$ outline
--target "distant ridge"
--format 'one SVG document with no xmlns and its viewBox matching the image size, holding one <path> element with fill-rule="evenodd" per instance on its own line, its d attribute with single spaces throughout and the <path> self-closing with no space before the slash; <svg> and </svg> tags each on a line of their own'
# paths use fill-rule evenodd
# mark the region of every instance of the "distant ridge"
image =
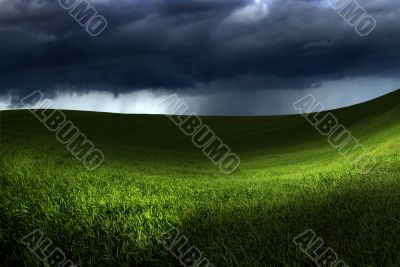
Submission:
<svg viewBox="0 0 400 267">
<path fill-rule="evenodd" d="M 375 101 L 382 101 L 386 98 L 390 98 L 395 97 L 400 99 L 400 88 L 391 92 L 377 97 L 363 102 L 352 104 L 346 106 L 335 108 L 324 110 L 327 111 L 335 111 L 361 105 L 371 103 Z M 135 115 L 158 116 L 165 114 L 142 113 L 123 113 L 117 112 L 101 111 L 85 110 L 73 109 L 69 109 L 57 108 L 57 110 L 61 110 L 65 111 L 76 112 L 95 113 L 129 115 Z M 296 115 L 294 110 L 293 113 L 283 114 L 269 115 L 265 114 L 249 115 L 219 115 L 221 114 L 215 115 L 199 115 L 202 117 L 268 117 L 283 116 L 287 116 Z M 1 110 L 0 111 L 21 110 L 25 110 L 25 108 L 21 108 L 17 109 Z"/>
</svg>

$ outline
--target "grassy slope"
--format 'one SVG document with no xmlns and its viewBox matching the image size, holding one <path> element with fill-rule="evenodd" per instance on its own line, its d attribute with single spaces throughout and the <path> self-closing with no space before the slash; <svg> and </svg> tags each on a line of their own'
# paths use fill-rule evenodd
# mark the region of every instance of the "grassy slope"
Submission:
<svg viewBox="0 0 400 267">
<path fill-rule="evenodd" d="M 238 171 L 228 176 L 221 173 L 166 117 L 110 114 L 66 111 L 67 116 L 105 153 L 105 163 L 97 171 L 89 172 L 27 111 L 2 111 L 2 134 L 0 142 L 0 257 L 4 265 L 40 266 L 39 262 L 19 242 L 20 238 L 38 227 L 79 266 L 179 266 L 178 262 L 156 243 L 155 237 L 174 226 L 178 228 L 217 266 L 306 266 L 314 264 L 292 244 L 292 238 L 310 227 L 351 266 L 400 266 L 400 185 L 399 181 L 400 139 L 400 90 L 374 101 L 335 111 L 338 118 L 378 159 L 378 167 L 368 175 L 358 174 L 302 116 L 258 117 L 207 117 L 203 119 L 241 158 L 242 163 Z"/>
</svg>

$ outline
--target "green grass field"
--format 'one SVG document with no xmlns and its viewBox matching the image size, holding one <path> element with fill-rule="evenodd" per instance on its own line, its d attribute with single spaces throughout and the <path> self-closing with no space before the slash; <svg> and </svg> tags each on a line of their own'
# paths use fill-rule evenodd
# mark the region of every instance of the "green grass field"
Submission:
<svg viewBox="0 0 400 267">
<path fill-rule="evenodd" d="M 67 118 L 74 122 L 105 155 L 104 165 L 94 171 L 89 171 L 28 111 L 1 111 L 0 170 L 0 266 L 42 266 L 41 262 L 20 242 L 21 238 L 35 229 L 41 229 L 77 266 L 180 266 L 179 262 L 157 242 L 156 237 L 173 227 L 179 229 L 216 266 L 317 266 L 292 242 L 293 238 L 308 229 L 312 229 L 350 266 L 400 266 L 400 90 L 373 101 L 334 111 L 340 122 L 346 126 L 378 160 L 376 168 L 367 175 L 359 173 L 301 116 L 251 117 L 204 117 L 203 119 L 240 158 L 242 162 L 238 170 L 230 175 L 221 173 L 168 118 L 163 116 L 129 115 L 66 111 Z"/>
</svg>

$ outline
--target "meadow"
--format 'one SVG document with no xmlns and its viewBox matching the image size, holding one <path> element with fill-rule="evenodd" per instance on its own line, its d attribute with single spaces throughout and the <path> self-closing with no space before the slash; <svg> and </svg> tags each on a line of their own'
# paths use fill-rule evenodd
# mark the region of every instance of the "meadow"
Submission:
<svg viewBox="0 0 400 267">
<path fill-rule="evenodd" d="M 350 266 L 400 266 L 400 90 L 372 101 L 333 111 L 336 117 L 377 158 L 377 167 L 367 175 L 357 172 L 301 115 L 260 117 L 201 117 L 241 159 L 241 165 L 233 174 L 226 175 L 213 165 L 167 117 L 154 115 L 130 115 L 69 111 L 64 112 L 105 155 L 105 162 L 96 171 L 89 171 L 27 110 L 1 111 L 0 166 L 0 266 L 42 266 L 41 262 L 21 244 L 21 238 L 36 229 L 41 229 L 77 266 L 181 266 L 179 262 L 157 242 L 157 237 L 174 226 L 216 266 L 317 266 L 292 242 L 293 238 L 308 229 L 312 229 Z"/>
</svg>

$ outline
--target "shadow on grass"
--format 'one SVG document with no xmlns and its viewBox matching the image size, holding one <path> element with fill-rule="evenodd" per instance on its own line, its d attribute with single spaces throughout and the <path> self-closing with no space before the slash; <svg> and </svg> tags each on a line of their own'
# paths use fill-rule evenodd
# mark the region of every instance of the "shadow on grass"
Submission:
<svg viewBox="0 0 400 267">
<path fill-rule="evenodd" d="M 325 241 L 326 247 L 330 247 L 337 252 L 339 258 L 346 262 L 350 266 L 400 266 L 400 223 L 400 192 L 397 186 L 383 186 L 376 188 L 358 185 L 347 188 L 343 187 L 323 196 L 305 199 L 303 195 L 294 200 L 291 205 L 266 209 L 266 205 L 260 204 L 255 207 L 216 211 L 212 213 L 200 212 L 183 223 L 181 231 L 186 235 L 192 244 L 196 245 L 215 266 L 318 266 L 302 253 L 293 242 L 292 239 L 308 229 L 313 229 L 317 235 Z"/>
</svg>

